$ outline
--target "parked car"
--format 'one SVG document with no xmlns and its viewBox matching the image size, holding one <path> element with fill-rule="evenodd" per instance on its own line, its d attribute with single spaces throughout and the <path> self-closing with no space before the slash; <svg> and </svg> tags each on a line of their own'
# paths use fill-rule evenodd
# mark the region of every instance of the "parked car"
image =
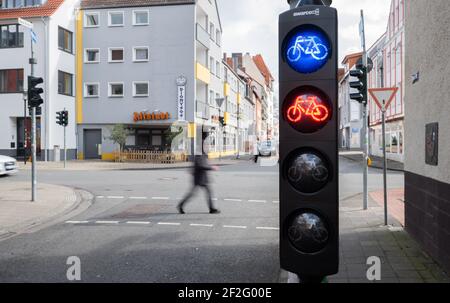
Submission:
<svg viewBox="0 0 450 303">
<path fill-rule="evenodd" d="M 260 156 L 269 157 L 276 154 L 276 145 L 274 141 L 264 141 L 260 143 L 258 148 Z"/>
<path fill-rule="evenodd" d="M 18 172 L 18 167 L 16 159 L 6 156 L 0 155 L 0 175 L 6 175 L 13 174 Z"/>
</svg>

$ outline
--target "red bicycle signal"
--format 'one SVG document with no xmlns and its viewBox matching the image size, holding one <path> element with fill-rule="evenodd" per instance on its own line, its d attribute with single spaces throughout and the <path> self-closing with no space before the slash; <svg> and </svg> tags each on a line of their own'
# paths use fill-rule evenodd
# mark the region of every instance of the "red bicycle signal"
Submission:
<svg viewBox="0 0 450 303">
<path fill-rule="evenodd" d="M 295 102 L 292 106 L 288 108 L 287 115 L 288 120 L 293 123 L 299 123 L 303 117 L 311 117 L 315 121 L 320 123 L 326 121 L 329 117 L 329 111 L 327 107 L 321 104 L 321 100 L 317 96 L 309 95 L 302 95 L 298 96 Z"/>
</svg>

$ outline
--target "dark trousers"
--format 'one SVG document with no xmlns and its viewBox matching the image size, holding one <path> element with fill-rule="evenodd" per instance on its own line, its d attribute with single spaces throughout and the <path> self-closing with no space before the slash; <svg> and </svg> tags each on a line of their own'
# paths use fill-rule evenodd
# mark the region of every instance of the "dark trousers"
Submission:
<svg viewBox="0 0 450 303">
<path fill-rule="evenodd" d="M 204 188 L 207 194 L 207 200 L 209 209 L 211 210 L 215 209 L 213 204 L 212 197 L 212 193 L 210 188 L 209 185 L 194 185 L 191 190 L 180 203 L 179 205 L 182 209 L 186 203 L 191 199 L 194 194 L 197 187 L 201 187 Z"/>
</svg>

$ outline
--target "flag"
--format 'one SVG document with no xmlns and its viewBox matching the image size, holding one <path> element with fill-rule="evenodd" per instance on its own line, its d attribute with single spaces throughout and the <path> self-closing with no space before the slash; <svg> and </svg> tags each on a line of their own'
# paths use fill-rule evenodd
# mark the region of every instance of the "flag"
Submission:
<svg viewBox="0 0 450 303">
<path fill-rule="evenodd" d="M 36 33 L 32 30 L 30 30 L 31 38 L 31 39 L 33 43 L 37 43 L 37 37 Z"/>
</svg>

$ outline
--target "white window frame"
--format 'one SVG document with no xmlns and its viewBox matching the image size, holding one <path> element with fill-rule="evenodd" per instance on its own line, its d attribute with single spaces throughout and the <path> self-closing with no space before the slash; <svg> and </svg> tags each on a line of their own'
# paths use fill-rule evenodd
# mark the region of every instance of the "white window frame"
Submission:
<svg viewBox="0 0 450 303">
<path fill-rule="evenodd" d="M 133 13 L 133 26 L 148 26 L 150 21 L 150 14 L 149 10 L 133 10 L 132 15 Z M 136 20 L 136 13 L 141 13 L 143 12 L 147 13 L 147 18 L 148 16 L 147 23 L 137 23 Z"/>
<path fill-rule="evenodd" d="M 95 28 L 99 27 L 101 22 L 100 21 L 100 13 L 98 12 L 85 12 L 84 17 L 84 27 L 87 28 Z M 87 15 L 97 15 L 98 17 L 98 24 L 96 25 L 88 25 L 87 23 L 87 19 L 88 21 Z"/>
<path fill-rule="evenodd" d="M 109 47 L 108 50 L 108 62 L 111 63 L 122 63 L 124 62 L 125 54 L 125 48 L 123 47 Z M 122 50 L 123 52 L 123 59 L 121 60 L 112 60 L 112 51 L 115 50 Z"/>
<path fill-rule="evenodd" d="M 84 83 L 84 97 L 87 98 L 99 98 L 100 96 L 100 83 L 98 82 L 88 82 Z M 87 90 L 88 92 L 87 87 L 89 85 L 97 85 L 98 89 L 97 88 L 98 94 L 96 95 L 88 95 Z"/>
<path fill-rule="evenodd" d="M 150 51 L 148 46 L 137 46 L 133 47 L 133 62 L 148 62 L 149 60 L 150 55 Z M 138 50 L 139 49 L 146 49 L 147 51 L 148 56 L 147 59 L 137 59 L 136 56 L 136 50 Z"/>
<path fill-rule="evenodd" d="M 133 81 L 132 84 L 133 93 L 133 97 L 149 97 L 150 86 L 150 82 L 148 81 Z M 139 96 L 136 92 L 136 84 L 147 84 L 147 94 L 139 94 Z"/>
<path fill-rule="evenodd" d="M 124 11 L 108 11 L 108 26 L 111 27 L 123 27 L 125 24 L 125 15 Z M 112 22 L 111 15 L 114 14 L 122 14 L 123 20 L 122 24 L 112 24 L 111 20 Z"/>
<path fill-rule="evenodd" d="M 123 98 L 125 95 L 125 87 L 124 82 L 108 82 L 108 97 L 111 98 Z M 123 90 L 123 94 L 121 95 L 112 95 L 112 85 L 122 85 Z"/>
<path fill-rule="evenodd" d="M 95 64 L 100 63 L 100 49 L 98 48 L 85 48 L 84 51 L 84 63 L 89 64 Z M 98 51 L 98 60 L 96 61 L 88 61 L 87 51 Z"/>
</svg>

